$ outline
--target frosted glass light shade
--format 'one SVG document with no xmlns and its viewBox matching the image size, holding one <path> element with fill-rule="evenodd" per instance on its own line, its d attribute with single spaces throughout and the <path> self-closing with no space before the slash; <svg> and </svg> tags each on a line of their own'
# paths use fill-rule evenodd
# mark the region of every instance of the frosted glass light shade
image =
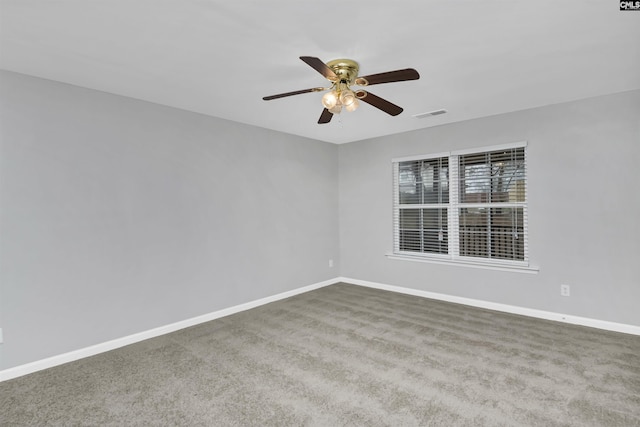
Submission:
<svg viewBox="0 0 640 427">
<path fill-rule="evenodd" d="M 340 97 L 340 102 L 346 107 L 347 107 L 356 102 L 357 100 L 354 93 L 350 90 L 345 90 L 341 92 Z"/>
<path fill-rule="evenodd" d="M 322 102 L 323 106 L 329 110 L 330 110 L 335 107 L 338 103 L 339 99 L 338 98 L 338 94 L 334 91 L 330 91 L 325 94 L 322 98 Z"/>
<path fill-rule="evenodd" d="M 358 100 L 354 98 L 353 102 L 347 105 L 345 105 L 345 109 L 349 112 L 355 111 L 358 107 L 359 106 L 359 102 Z"/>
</svg>

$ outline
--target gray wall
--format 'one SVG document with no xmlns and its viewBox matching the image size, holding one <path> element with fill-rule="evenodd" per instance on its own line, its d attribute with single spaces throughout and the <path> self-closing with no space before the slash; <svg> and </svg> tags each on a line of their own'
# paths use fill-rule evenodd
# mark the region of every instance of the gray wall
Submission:
<svg viewBox="0 0 640 427">
<path fill-rule="evenodd" d="M 414 132 L 337 146 L 76 87 L 6 72 L 0 73 L 0 110 L 2 121 L 0 153 L 0 322 L 6 342 L 0 346 L 0 370 L 132 334 L 339 276 L 640 326 L 640 273 L 640 190 L 640 91 L 625 93 L 431 128 Z M 524 140 L 529 142 L 529 242 L 531 261 L 541 269 L 534 275 L 392 260 L 384 256 L 392 250 L 391 205 L 391 158 L 514 142 Z M 559 295 L 560 282 L 572 285 L 572 297 Z M 328 258 L 336 261 L 335 268 L 328 268 Z"/>
<path fill-rule="evenodd" d="M 340 146 L 340 236 L 341 274 L 346 277 L 475 299 L 640 326 L 640 91 L 630 92 L 441 126 L 403 134 L 358 142 Z M 508 143 L 528 140 L 529 244 L 531 262 L 540 268 L 539 274 L 535 275 L 386 259 L 385 254 L 392 251 L 392 158 Z M 561 282 L 571 285 L 571 297 L 561 297 L 559 291 Z"/>
<path fill-rule="evenodd" d="M 148 103 L 2 71 L 0 101 L 2 124 L 0 154 L 0 320 L 5 342 L 0 345 L 0 370 L 164 325 L 332 278 L 338 276 L 338 146 L 256 128 Z M 327 268 L 330 257 L 337 263 L 333 269 Z"/>
</svg>

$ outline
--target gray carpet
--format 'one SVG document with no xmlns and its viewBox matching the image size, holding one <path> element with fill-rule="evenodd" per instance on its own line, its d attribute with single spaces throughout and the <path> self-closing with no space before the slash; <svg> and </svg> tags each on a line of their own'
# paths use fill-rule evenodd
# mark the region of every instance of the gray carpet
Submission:
<svg viewBox="0 0 640 427">
<path fill-rule="evenodd" d="M 527 318 L 351 285 L 337 284 L 164 336 L 9 381 L 0 383 L 0 426 L 92 425 L 133 426 L 594 426 L 640 426 L 640 337 Z"/>
</svg>

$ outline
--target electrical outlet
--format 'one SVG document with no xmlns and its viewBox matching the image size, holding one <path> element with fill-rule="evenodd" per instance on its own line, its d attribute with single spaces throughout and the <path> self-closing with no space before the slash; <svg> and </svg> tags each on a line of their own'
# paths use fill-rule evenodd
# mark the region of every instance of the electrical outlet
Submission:
<svg viewBox="0 0 640 427">
<path fill-rule="evenodd" d="M 561 296 L 568 297 L 570 296 L 570 286 L 566 284 L 561 284 L 560 287 L 560 292 Z"/>
<path fill-rule="evenodd" d="M 329 259 L 328 264 L 330 268 L 332 268 L 334 264 L 332 259 Z"/>
</svg>

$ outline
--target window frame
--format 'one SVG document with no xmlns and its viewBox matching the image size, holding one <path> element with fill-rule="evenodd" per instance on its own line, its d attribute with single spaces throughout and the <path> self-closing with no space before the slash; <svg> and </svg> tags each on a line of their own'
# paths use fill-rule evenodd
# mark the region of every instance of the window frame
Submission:
<svg viewBox="0 0 640 427">
<path fill-rule="evenodd" d="M 393 204 L 392 209 L 393 251 L 386 256 L 395 259 L 402 259 L 449 264 L 452 263 L 460 265 L 493 268 L 501 270 L 528 270 L 537 271 L 537 267 L 531 267 L 528 246 L 528 176 L 527 141 L 459 150 L 421 155 L 410 156 L 392 159 L 393 183 Z M 448 221 L 447 226 L 448 254 L 400 250 L 400 210 L 405 209 L 411 209 L 411 204 L 400 204 L 400 163 L 415 161 L 428 161 L 447 157 L 448 163 L 448 202 L 444 204 L 432 204 L 428 208 L 446 208 Z M 510 150 L 523 148 L 524 158 L 523 201 L 471 203 L 462 203 L 460 199 L 460 190 L 459 161 L 461 156 L 492 153 L 503 150 Z M 461 208 L 478 207 L 491 209 L 500 208 L 522 209 L 522 218 L 523 260 L 518 260 L 488 257 L 479 257 L 460 255 L 460 228 Z M 417 210 L 427 205 L 416 205 Z"/>
</svg>

